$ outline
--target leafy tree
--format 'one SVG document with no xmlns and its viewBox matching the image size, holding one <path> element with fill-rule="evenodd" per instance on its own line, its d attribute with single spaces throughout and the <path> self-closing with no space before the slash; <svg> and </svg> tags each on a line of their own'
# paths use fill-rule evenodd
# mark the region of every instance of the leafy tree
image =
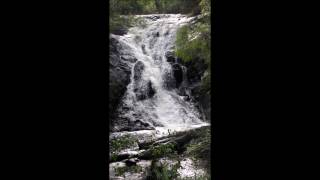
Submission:
<svg viewBox="0 0 320 180">
<path fill-rule="evenodd" d="M 178 30 L 176 40 L 176 55 L 180 58 L 185 62 L 193 61 L 204 60 L 208 67 L 206 71 L 205 75 L 202 80 L 202 88 L 205 92 L 210 90 L 210 81 L 211 81 L 210 77 L 211 71 L 210 67 L 211 63 L 211 26 L 210 22 L 211 12 L 211 0 L 200 0 L 199 4 L 201 11 L 201 15 L 195 24 L 191 25 L 184 26 Z"/>
</svg>

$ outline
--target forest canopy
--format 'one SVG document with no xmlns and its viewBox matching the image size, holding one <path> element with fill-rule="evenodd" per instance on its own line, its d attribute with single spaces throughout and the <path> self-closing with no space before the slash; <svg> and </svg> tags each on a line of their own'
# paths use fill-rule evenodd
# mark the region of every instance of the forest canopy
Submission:
<svg viewBox="0 0 320 180">
<path fill-rule="evenodd" d="M 110 0 L 110 8 L 111 14 L 131 15 L 138 14 L 152 14 L 161 13 L 159 14 L 171 13 L 178 14 L 176 13 L 187 14 L 189 13 L 196 14 L 200 13 L 200 9 L 199 5 L 201 0 Z"/>
</svg>

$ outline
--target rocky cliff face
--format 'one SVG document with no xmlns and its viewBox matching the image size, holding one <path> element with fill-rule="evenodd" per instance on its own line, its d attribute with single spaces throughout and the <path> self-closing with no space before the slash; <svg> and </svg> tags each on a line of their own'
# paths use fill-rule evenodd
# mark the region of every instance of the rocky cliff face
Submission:
<svg viewBox="0 0 320 180">
<path fill-rule="evenodd" d="M 204 117 L 203 119 L 207 121 L 208 122 L 210 122 L 211 118 L 211 95 L 210 91 L 204 91 L 202 85 L 201 80 L 204 76 L 205 72 L 208 67 L 205 63 L 204 60 L 198 59 L 185 63 L 183 63 L 187 68 L 187 78 L 189 83 L 189 87 L 191 92 L 191 96 L 198 102 L 198 107 Z"/>
<path fill-rule="evenodd" d="M 124 47 L 124 45 L 120 43 L 117 39 L 111 36 L 110 39 L 110 44 L 109 67 L 109 111 L 110 113 L 109 116 L 111 126 L 114 123 L 112 122 L 116 115 L 115 112 L 119 104 L 121 99 L 125 92 L 127 86 L 130 82 L 131 71 L 132 63 L 136 62 L 137 60 L 133 55 L 128 53 L 129 52 L 124 49 L 131 47 Z"/>
<path fill-rule="evenodd" d="M 177 88 L 179 92 L 178 93 L 188 99 L 192 98 L 197 102 L 199 110 L 206 121 L 209 122 L 211 118 L 211 95 L 209 91 L 205 92 L 201 90 L 201 79 L 204 75 L 207 66 L 203 60 L 194 60 L 186 63 L 182 63 L 181 59 L 175 57 L 173 51 L 168 51 L 166 54 L 166 61 L 170 63 L 172 67 L 172 72 L 168 72 L 168 74 L 173 74 L 173 76 L 168 76 L 165 80 L 166 88 L 169 89 Z M 110 125 L 113 126 L 114 120 L 117 116 L 115 112 L 118 107 L 122 97 L 126 91 L 130 80 L 132 66 L 134 66 L 134 80 L 140 80 L 139 73 L 144 67 L 143 63 L 137 61 L 133 54 L 130 54 L 129 48 L 120 42 L 115 38 L 111 36 L 110 39 L 109 73 L 109 108 L 111 123 Z M 155 92 L 150 82 L 141 81 L 135 88 L 138 98 L 142 100 L 153 96 Z M 187 81 L 187 83 L 183 83 L 183 81 Z M 145 87 L 147 88 L 140 88 Z"/>
</svg>

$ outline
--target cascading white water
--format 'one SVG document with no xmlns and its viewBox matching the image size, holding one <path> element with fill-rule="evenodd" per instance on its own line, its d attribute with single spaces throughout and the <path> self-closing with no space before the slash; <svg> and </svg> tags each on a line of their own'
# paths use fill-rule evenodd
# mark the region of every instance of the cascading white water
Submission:
<svg viewBox="0 0 320 180">
<path fill-rule="evenodd" d="M 137 62 L 142 62 L 144 66 L 141 76 L 141 79 L 146 82 L 150 81 L 155 92 L 154 96 L 141 100 L 137 99 L 136 94 L 134 90 L 136 81 L 137 81 L 134 77 L 135 73 L 133 64 L 132 68 L 131 81 L 121 102 L 130 110 L 122 112 L 121 116 L 131 119 L 137 114 L 141 115 L 142 121 L 152 124 L 160 131 L 166 131 L 169 129 L 178 131 L 207 124 L 201 121 L 199 112 L 191 101 L 185 101 L 183 97 L 178 95 L 176 88 L 171 89 L 165 88 L 166 74 L 172 76 L 172 65 L 166 60 L 165 53 L 174 49 L 177 29 L 190 21 L 194 18 L 179 14 L 158 14 L 156 15 L 142 15 L 136 16 L 144 19 L 145 23 L 146 23 L 144 27 L 132 27 L 127 34 L 123 36 L 113 36 L 131 48 L 130 50 L 137 60 Z"/>
</svg>

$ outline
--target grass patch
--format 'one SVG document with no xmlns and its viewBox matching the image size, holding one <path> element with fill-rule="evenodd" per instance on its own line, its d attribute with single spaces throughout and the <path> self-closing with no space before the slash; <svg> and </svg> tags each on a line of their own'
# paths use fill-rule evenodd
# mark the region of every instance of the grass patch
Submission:
<svg viewBox="0 0 320 180">
<path fill-rule="evenodd" d="M 138 173 L 142 171 L 142 167 L 138 166 L 125 166 L 123 167 L 119 167 L 115 169 L 115 172 L 117 176 L 124 176 L 125 172 Z"/>
<path fill-rule="evenodd" d="M 210 159 L 211 153 L 210 155 L 211 149 L 211 136 L 210 129 L 208 128 L 200 132 L 199 136 L 191 141 L 186 147 L 186 151 L 184 155 L 191 158 L 195 164 L 193 164 L 197 167 L 201 167 L 205 169 L 206 169 L 207 173 L 211 174 L 210 173 L 211 169 L 210 170 L 211 157 Z M 204 179 L 202 177 L 198 177 L 198 179 L 200 178 Z"/>
<path fill-rule="evenodd" d="M 121 150 L 129 148 L 135 145 L 137 143 L 138 139 L 129 135 L 126 135 L 115 139 L 110 140 L 109 144 L 111 155 L 111 160 L 116 160 L 116 153 L 120 152 Z"/>
<path fill-rule="evenodd" d="M 156 159 L 156 158 L 160 158 L 165 156 L 174 155 L 175 153 L 175 145 L 171 143 L 167 143 L 169 144 L 162 144 L 158 146 L 151 147 L 151 156 Z"/>
</svg>

